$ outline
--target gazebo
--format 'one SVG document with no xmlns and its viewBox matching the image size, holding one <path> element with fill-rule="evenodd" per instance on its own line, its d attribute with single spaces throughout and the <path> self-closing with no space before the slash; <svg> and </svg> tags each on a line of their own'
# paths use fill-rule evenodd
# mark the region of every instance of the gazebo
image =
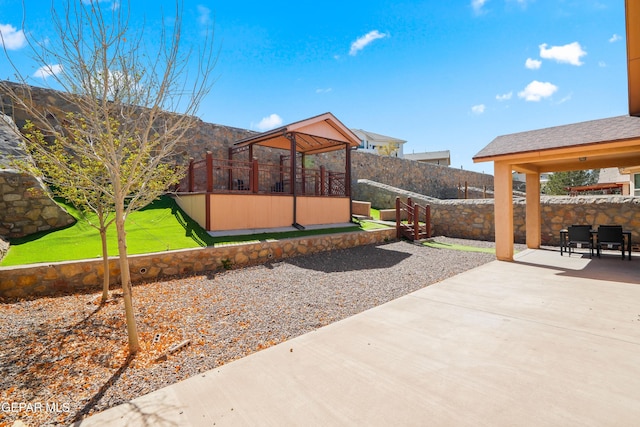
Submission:
<svg viewBox="0 0 640 427">
<path fill-rule="evenodd" d="M 228 159 L 214 159 L 209 152 L 205 159 L 191 162 L 187 175 L 178 188 L 176 200 L 182 209 L 208 231 L 219 232 L 264 230 L 291 226 L 301 229 L 311 225 L 326 225 L 348 223 L 351 219 L 351 150 L 359 146 L 360 140 L 331 113 L 325 113 L 238 141 L 229 149 Z M 323 157 L 318 155 L 332 152 L 337 155 Z"/>
<path fill-rule="evenodd" d="M 495 225 L 496 257 L 500 260 L 513 260 L 514 221 L 513 216 L 512 171 L 526 173 L 526 243 L 529 248 L 539 248 L 541 242 L 540 173 L 611 167 L 632 167 L 640 165 L 640 2 L 625 0 L 627 42 L 628 83 L 629 91 L 629 116 L 615 117 L 507 135 L 499 136 L 473 157 L 474 162 L 494 161 Z"/>
<path fill-rule="evenodd" d="M 591 169 L 617 166 L 621 167 L 640 165 L 640 117 L 630 116 L 615 117 L 501 136 L 496 138 L 473 158 L 475 162 L 494 161 L 495 225 L 496 255 L 499 260 L 513 260 L 513 215 L 512 170 L 526 174 L 526 243 L 529 248 L 540 248 L 541 238 L 540 173 Z"/>
</svg>

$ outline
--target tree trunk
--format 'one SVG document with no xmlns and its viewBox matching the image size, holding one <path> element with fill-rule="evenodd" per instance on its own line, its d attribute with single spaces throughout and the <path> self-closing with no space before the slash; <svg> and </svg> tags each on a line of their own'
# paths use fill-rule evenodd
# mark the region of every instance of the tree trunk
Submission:
<svg viewBox="0 0 640 427">
<path fill-rule="evenodd" d="M 119 261 L 124 302 L 130 354 L 134 354 L 138 352 L 140 348 L 132 300 L 132 287 L 127 253 L 125 223 L 125 213 L 124 204 L 119 200 L 115 205 L 116 224 L 118 243 L 119 257 Z"/>
<path fill-rule="evenodd" d="M 109 298 L 109 288 L 110 276 L 109 261 L 107 243 L 106 228 L 100 228 L 100 234 L 102 243 L 103 265 L 103 282 L 102 303 L 105 303 Z"/>
</svg>

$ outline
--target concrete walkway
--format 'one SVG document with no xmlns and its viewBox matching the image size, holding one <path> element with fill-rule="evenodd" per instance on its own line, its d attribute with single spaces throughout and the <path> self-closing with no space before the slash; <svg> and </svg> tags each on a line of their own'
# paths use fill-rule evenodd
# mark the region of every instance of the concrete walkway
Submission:
<svg viewBox="0 0 640 427">
<path fill-rule="evenodd" d="M 147 395 L 82 421 L 81 426 L 371 426 L 636 426 L 640 424 L 640 258 L 622 261 L 613 254 L 591 260 L 575 254 L 569 257 L 552 250 L 527 250 L 517 255 L 513 263 L 495 261 L 360 314 Z"/>
</svg>

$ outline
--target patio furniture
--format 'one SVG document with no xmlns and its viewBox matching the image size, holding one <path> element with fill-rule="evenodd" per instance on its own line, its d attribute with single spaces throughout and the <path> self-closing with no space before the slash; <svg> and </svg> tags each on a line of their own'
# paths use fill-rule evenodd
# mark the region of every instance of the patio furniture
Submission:
<svg viewBox="0 0 640 427">
<path fill-rule="evenodd" d="M 599 225 L 596 235 L 597 243 L 596 245 L 598 258 L 599 256 L 600 258 L 602 246 L 606 246 L 608 248 L 621 250 L 622 259 L 624 260 L 625 256 L 625 234 L 623 231 L 622 226 L 616 225 Z M 631 259 L 630 252 L 629 253 L 629 259 Z M 630 242 L 630 234 L 629 236 L 629 244 Z"/>
<path fill-rule="evenodd" d="M 586 244 L 590 251 L 590 259 L 593 255 L 594 243 L 591 225 L 572 225 L 568 227 L 565 239 L 566 239 L 566 245 L 565 245 L 568 250 L 570 256 L 573 248 L 584 247 Z M 561 256 L 562 254 L 562 247 L 561 249 Z"/>
<path fill-rule="evenodd" d="M 235 179 L 234 182 L 234 186 L 236 190 L 240 190 L 242 191 L 247 190 L 250 188 L 247 186 L 245 186 L 244 181 L 243 179 Z"/>
<path fill-rule="evenodd" d="M 284 182 L 280 181 L 278 181 L 272 186 L 271 187 L 271 192 L 274 193 L 283 193 L 284 191 Z"/>
</svg>

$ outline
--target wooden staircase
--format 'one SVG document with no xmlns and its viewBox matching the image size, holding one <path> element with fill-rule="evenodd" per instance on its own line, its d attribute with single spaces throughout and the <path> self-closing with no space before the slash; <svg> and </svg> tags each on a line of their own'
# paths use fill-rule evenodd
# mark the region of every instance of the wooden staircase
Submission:
<svg viewBox="0 0 640 427">
<path fill-rule="evenodd" d="M 402 202 L 398 196 L 396 199 L 396 224 L 397 238 L 405 238 L 412 241 L 422 240 L 431 237 L 431 214 L 429 205 L 423 206 L 413 203 L 412 199 L 408 198 L 406 203 Z M 402 220 L 406 217 L 406 221 Z"/>
</svg>

